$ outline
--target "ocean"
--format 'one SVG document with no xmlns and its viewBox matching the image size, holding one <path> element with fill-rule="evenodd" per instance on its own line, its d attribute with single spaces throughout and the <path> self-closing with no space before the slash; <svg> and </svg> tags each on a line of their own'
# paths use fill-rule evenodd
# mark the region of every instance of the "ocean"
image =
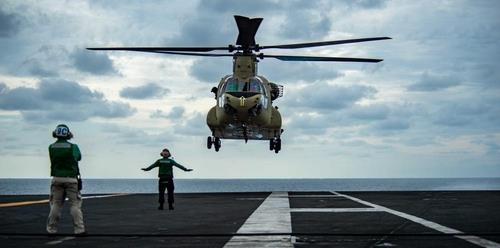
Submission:
<svg viewBox="0 0 500 248">
<path fill-rule="evenodd" d="M 447 191 L 470 190 L 500 190 L 500 178 L 385 178 L 381 179 L 175 179 L 175 193 L 221 192 L 259 192 L 282 191 Z M 157 193 L 157 179 L 84 179 L 82 194 L 134 193 Z M 16 195 L 49 194 L 50 179 L 0 179 L 0 195 Z"/>
</svg>

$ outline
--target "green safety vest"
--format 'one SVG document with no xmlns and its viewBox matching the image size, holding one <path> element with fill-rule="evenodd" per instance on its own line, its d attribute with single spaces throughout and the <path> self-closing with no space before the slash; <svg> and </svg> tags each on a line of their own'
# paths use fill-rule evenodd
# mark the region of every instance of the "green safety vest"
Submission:
<svg viewBox="0 0 500 248">
<path fill-rule="evenodd" d="M 81 159 L 81 154 L 79 149 L 77 145 L 71 143 L 66 140 L 62 139 L 58 139 L 57 141 L 49 146 L 49 153 L 51 164 L 51 176 L 56 177 L 72 177 L 76 178 L 79 173 L 78 163 Z"/>
<path fill-rule="evenodd" d="M 158 176 L 158 177 L 162 178 L 163 177 L 173 177 L 173 166 L 175 166 L 185 171 L 188 169 L 179 164 L 172 159 L 170 158 L 162 158 L 160 159 L 159 159 L 154 163 L 145 169 L 148 171 L 156 167 L 159 167 Z"/>
</svg>

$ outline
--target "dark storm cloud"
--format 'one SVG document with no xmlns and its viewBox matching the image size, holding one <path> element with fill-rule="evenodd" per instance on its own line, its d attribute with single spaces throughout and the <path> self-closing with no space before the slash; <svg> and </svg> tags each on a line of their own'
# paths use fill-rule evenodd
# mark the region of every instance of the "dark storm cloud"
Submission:
<svg viewBox="0 0 500 248">
<path fill-rule="evenodd" d="M 157 98 L 161 98 L 168 94 L 170 90 L 166 88 L 164 88 L 154 83 L 149 83 L 144 85 L 136 87 L 127 87 L 123 88 L 120 92 L 120 96 L 124 98 L 135 99 L 144 99 Z"/>
<path fill-rule="evenodd" d="M 14 35 L 19 31 L 21 24 L 21 18 L 16 14 L 11 13 L 7 13 L 2 7 L 0 4 L 0 38 L 6 38 L 10 37 Z"/>
<path fill-rule="evenodd" d="M 356 102 L 364 98 L 372 97 L 377 91 L 374 87 L 359 85 L 347 86 L 331 85 L 324 83 L 316 83 L 307 86 L 298 91 L 296 91 L 287 97 L 284 104 L 288 104 L 294 107 L 303 108 L 309 108 L 320 111 L 338 110 L 352 106 Z"/>
<path fill-rule="evenodd" d="M 107 54 L 103 53 L 98 53 L 94 51 L 91 51 L 81 48 L 79 49 L 75 49 L 70 56 L 73 62 L 73 65 L 80 71 L 98 75 L 103 75 L 114 74 L 118 72 L 114 67 L 113 62 L 108 56 Z"/>
<path fill-rule="evenodd" d="M 411 91 L 435 91 L 444 89 L 456 86 L 460 84 L 460 83 L 459 79 L 453 77 L 447 76 L 441 76 L 429 75 L 428 73 L 424 73 L 417 82 L 409 86 L 407 89 Z"/>
<path fill-rule="evenodd" d="M 15 110 L 20 111 L 24 119 L 33 122 L 44 122 L 52 120 L 64 120 L 83 121 L 93 117 L 112 118 L 128 117 L 137 111 L 128 104 L 120 102 L 109 101 L 105 99 L 102 93 L 92 90 L 75 82 L 57 79 L 41 81 L 36 88 L 20 87 L 10 89 L 1 84 L 0 99 L 0 109 L 13 111 Z"/>
</svg>

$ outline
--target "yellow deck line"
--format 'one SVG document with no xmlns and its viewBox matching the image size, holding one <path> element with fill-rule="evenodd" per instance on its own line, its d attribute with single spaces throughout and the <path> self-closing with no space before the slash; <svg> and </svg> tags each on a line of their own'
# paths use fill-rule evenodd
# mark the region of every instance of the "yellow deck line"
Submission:
<svg viewBox="0 0 500 248">
<path fill-rule="evenodd" d="M 16 202 L 4 203 L 0 203 L 0 207 L 15 207 L 29 205 L 45 203 L 47 203 L 50 201 L 47 199 L 43 199 L 45 200 L 30 201 Z"/>
<path fill-rule="evenodd" d="M 7 207 L 14 207 L 30 205 L 37 204 L 48 203 L 49 201 L 49 199 L 42 199 L 44 200 L 26 201 L 18 202 L 0 203 L 0 208 Z M 83 199 L 102 198 L 117 196 L 121 196 L 128 195 L 127 193 L 121 193 L 117 194 L 107 195 L 85 196 L 81 198 Z"/>
</svg>

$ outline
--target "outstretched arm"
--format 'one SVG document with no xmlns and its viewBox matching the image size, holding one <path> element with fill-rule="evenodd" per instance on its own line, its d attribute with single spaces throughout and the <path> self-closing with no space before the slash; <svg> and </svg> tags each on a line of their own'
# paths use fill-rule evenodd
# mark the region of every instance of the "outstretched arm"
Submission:
<svg viewBox="0 0 500 248">
<path fill-rule="evenodd" d="M 180 169 L 181 169 L 188 172 L 191 171 L 193 171 L 193 169 L 189 169 L 183 166 L 172 160 L 174 162 L 173 165 L 179 168 Z"/>
<path fill-rule="evenodd" d="M 159 166 L 159 164 L 157 160 L 156 162 L 151 165 L 150 166 L 145 168 L 141 168 L 141 170 L 146 171 L 148 171 L 154 168 Z"/>
</svg>

